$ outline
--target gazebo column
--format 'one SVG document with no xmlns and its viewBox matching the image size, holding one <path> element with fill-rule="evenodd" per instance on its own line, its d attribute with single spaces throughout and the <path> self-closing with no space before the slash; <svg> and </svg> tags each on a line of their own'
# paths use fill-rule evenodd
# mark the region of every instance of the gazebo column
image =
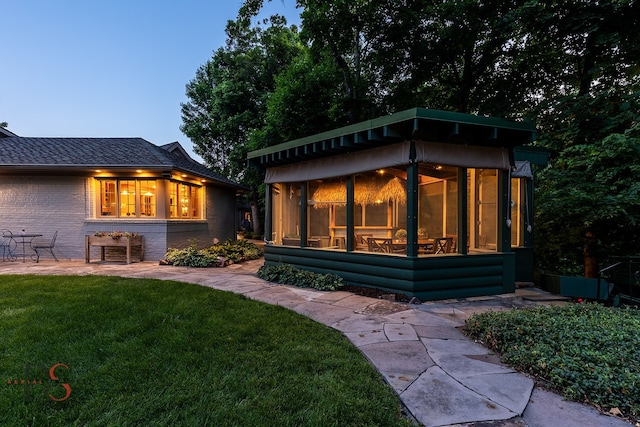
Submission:
<svg viewBox="0 0 640 427">
<path fill-rule="evenodd" d="M 458 176 L 457 180 L 458 188 L 458 236 L 457 251 L 461 254 L 468 254 L 469 239 L 468 218 L 469 213 L 468 208 L 468 178 L 467 176 L 468 172 L 467 168 L 460 167 L 458 170 Z"/>
<path fill-rule="evenodd" d="M 264 235 L 266 239 L 270 241 L 274 239 L 273 233 L 272 214 L 272 196 L 273 184 L 266 184 L 265 205 L 265 214 Z"/>
<path fill-rule="evenodd" d="M 346 251 L 355 251 L 355 232 L 354 209 L 355 187 L 354 176 L 352 175 L 347 177 L 346 182 Z"/>
<path fill-rule="evenodd" d="M 498 239 L 497 252 L 511 252 L 511 229 L 507 222 L 510 217 L 511 203 L 511 191 L 510 172 L 503 170 L 498 170 L 498 217 Z"/>
<path fill-rule="evenodd" d="M 418 164 L 415 160 L 415 149 L 412 142 L 411 157 L 411 161 L 407 168 L 407 252 L 407 257 L 418 257 L 418 202 L 418 180 L 419 176 L 418 169 Z"/>
<path fill-rule="evenodd" d="M 300 185 L 300 242 L 302 247 L 306 246 L 308 237 L 308 218 L 307 189 L 308 187 L 306 182 L 302 182 Z"/>
</svg>

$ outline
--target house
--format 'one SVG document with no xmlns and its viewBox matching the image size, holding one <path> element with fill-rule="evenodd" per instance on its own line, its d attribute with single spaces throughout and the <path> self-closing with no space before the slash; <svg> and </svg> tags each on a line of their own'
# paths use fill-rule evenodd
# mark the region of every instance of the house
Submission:
<svg viewBox="0 0 640 427">
<path fill-rule="evenodd" d="M 58 230 L 55 251 L 59 256 L 69 259 L 83 259 L 85 236 L 100 231 L 136 232 L 143 235 L 145 240 L 145 260 L 161 260 L 169 247 L 183 248 L 194 242 L 201 247 L 211 245 L 215 239 L 222 241 L 235 238 L 236 225 L 236 196 L 244 187 L 214 172 L 191 158 L 177 142 L 159 147 L 141 138 L 55 138 L 21 137 L 0 128 L 0 228 L 17 233 L 21 230 L 51 236 Z"/>
<path fill-rule="evenodd" d="M 528 123 L 420 108 L 416 108 L 248 153 L 249 163 L 265 169 L 267 186 L 265 235 L 272 243 L 265 248 L 265 264 L 287 263 L 316 272 L 338 274 L 351 284 L 374 287 L 427 300 L 497 294 L 515 291 L 515 281 L 533 281 L 533 168 L 547 162 L 546 154 L 528 146 L 535 138 L 535 126 Z"/>
</svg>

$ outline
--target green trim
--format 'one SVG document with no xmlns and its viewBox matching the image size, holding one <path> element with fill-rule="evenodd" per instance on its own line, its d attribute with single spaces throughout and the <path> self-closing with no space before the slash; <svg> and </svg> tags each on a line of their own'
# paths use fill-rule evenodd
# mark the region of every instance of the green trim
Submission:
<svg viewBox="0 0 640 427">
<path fill-rule="evenodd" d="M 423 108 L 415 108 L 404 111 L 279 144 L 274 146 L 249 152 L 247 157 L 250 162 L 266 165 L 291 163 L 305 159 L 327 156 L 336 153 L 368 148 L 372 145 L 378 145 L 412 139 L 423 139 L 433 141 L 441 141 L 508 146 L 520 145 L 532 142 L 535 137 L 535 125 L 530 122 L 517 121 Z"/>
<path fill-rule="evenodd" d="M 550 155 L 549 151 L 541 147 L 533 146 L 522 146 L 520 147 L 514 147 L 513 151 L 514 153 L 514 160 L 519 161 L 528 161 L 532 164 L 542 166 L 546 166 L 548 163 Z"/>
</svg>

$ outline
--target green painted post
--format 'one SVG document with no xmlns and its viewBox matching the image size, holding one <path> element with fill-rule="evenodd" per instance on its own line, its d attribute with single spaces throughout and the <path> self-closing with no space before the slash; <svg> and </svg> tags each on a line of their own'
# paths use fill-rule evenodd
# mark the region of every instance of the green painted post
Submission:
<svg viewBox="0 0 640 427">
<path fill-rule="evenodd" d="M 346 247 L 347 251 L 355 251 L 355 232 L 354 209 L 354 203 L 355 189 L 354 176 L 349 176 L 346 180 L 346 191 L 347 195 L 346 214 Z"/>
<path fill-rule="evenodd" d="M 407 253 L 407 257 L 418 257 L 418 248 L 417 244 L 418 236 L 418 180 L 419 176 L 418 171 L 418 165 L 415 160 L 415 148 L 414 143 L 412 140 L 410 152 L 410 163 L 407 168 Z"/>
<path fill-rule="evenodd" d="M 468 232 L 469 234 L 468 225 L 468 178 L 467 176 L 468 172 L 467 168 L 460 167 L 458 170 L 458 176 L 457 180 L 458 190 L 458 240 L 457 249 L 459 254 L 468 254 Z"/>
<path fill-rule="evenodd" d="M 267 240 L 273 240 L 274 238 L 273 234 L 272 217 L 272 184 L 266 184 L 265 205 L 265 214 L 264 235 Z"/>
<path fill-rule="evenodd" d="M 308 224 L 307 203 L 307 183 L 303 181 L 300 185 L 300 240 L 301 246 L 307 246 L 308 231 L 307 222 Z"/>
<path fill-rule="evenodd" d="M 511 229 L 508 220 L 510 217 L 511 202 L 510 191 L 510 171 L 498 170 L 498 222 L 498 243 L 497 252 L 511 252 Z"/>
</svg>

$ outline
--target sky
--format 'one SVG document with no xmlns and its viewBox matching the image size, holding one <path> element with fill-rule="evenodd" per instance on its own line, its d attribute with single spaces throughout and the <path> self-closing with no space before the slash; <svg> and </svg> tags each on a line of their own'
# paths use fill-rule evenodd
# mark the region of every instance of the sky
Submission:
<svg viewBox="0 0 640 427">
<path fill-rule="evenodd" d="M 182 123 L 180 104 L 186 102 L 185 85 L 194 78 L 196 72 L 226 40 L 225 29 L 227 21 L 235 19 L 242 0 L 1 0 L 0 5 L 3 20 L 0 30 L 0 122 L 8 122 L 8 130 L 20 136 L 31 137 L 141 137 L 157 145 L 178 141 L 197 160 L 202 160 L 193 153 L 192 142 L 178 129 Z M 295 0 L 265 0 L 262 15 L 267 16 L 277 13 L 286 17 L 289 24 L 300 25 L 299 9 L 295 9 Z"/>
</svg>

